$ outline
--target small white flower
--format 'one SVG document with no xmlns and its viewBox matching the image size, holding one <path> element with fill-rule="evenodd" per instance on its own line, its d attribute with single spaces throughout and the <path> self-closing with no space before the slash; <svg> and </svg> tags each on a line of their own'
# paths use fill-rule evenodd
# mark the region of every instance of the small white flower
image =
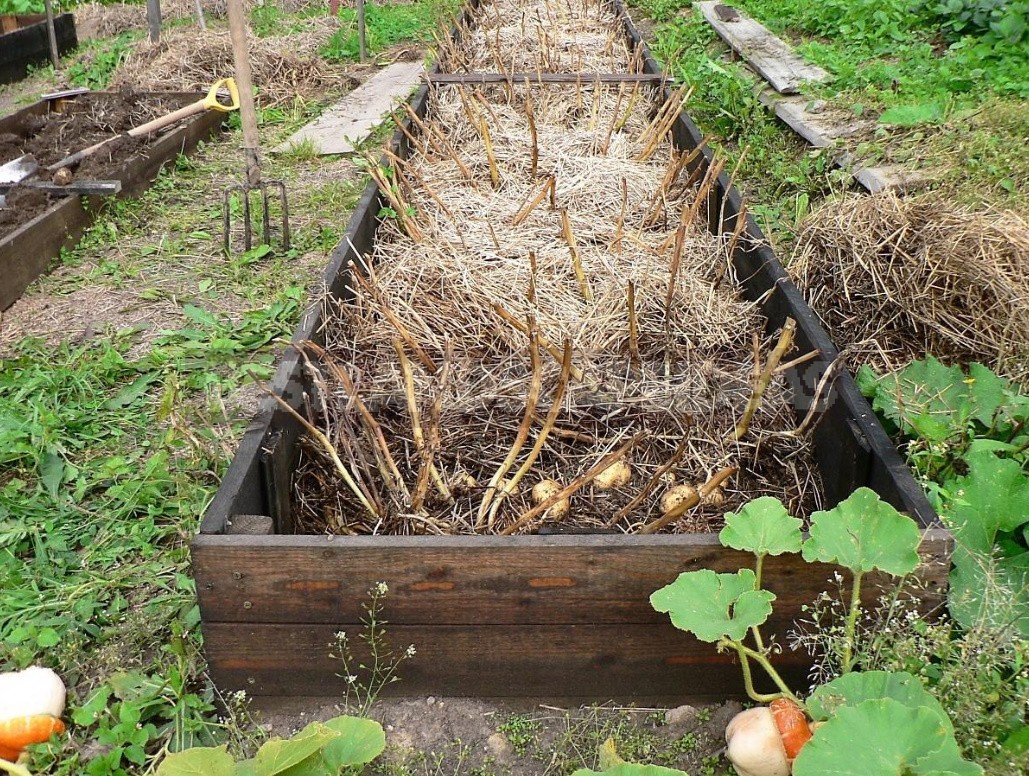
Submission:
<svg viewBox="0 0 1029 776">
<path fill-rule="evenodd" d="M 409 645 L 406 651 L 406 657 L 410 658 L 415 656 L 416 652 L 415 646 L 413 645 Z"/>
<path fill-rule="evenodd" d="M 387 583 L 383 581 L 379 581 L 376 586 L 374 590 L 376 595 L 382 596 L 387 594 L 389 590 Z"/>
</svg>

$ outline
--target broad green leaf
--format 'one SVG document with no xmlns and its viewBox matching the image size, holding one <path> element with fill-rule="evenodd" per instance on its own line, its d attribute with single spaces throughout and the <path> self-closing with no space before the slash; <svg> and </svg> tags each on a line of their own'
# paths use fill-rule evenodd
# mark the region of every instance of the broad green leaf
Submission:
<svg viewBox="0 0 1029 776">
<path fill-rule="evenodd" d="M 1014 531 L 1024 523 L 1029 522 L 1029 479 L 1016 461 L 999 457 L 984 446 L 973 444 L 965 458 L 968 474 L 948 481 L 946 488 L 953 496 L 949 509 L 943 516 L 949 528 L 953 531 L 956 544 L 970 552 L 985 554 L 991 551 L 998 531 Z"/>
<path fill-rule="evenodd" d="M 944 111 L 942 105 L 938 103 L 921 103 L 913 105 L 893 107 L 884 111 L 879 118 L 879 123 L 900 126 L 915 126 L 920 124 L 929 123 L 933 124 L 942 123 L 944 119 Z"/>
<path fill-rule="evenodd" d="M 336 738 L 336 734 L 311 725 L 290 739 L 273 739 L 262 745 L 257 754 L 250 762 L 258 776 L 272 776 L 283 773 L 288 769 L 297 765 L 320 750 L 328 743 Z"/>
<path fill-rule="evenodd" d="M 227 752 L 227 747 L 223 745 L 219 747 L 198 747 L 167 755 L 156 771 L 157 776 L 235 776 L 235 765 L 233 759 Z"/>
<path fill-rule="evenodd" d="M 841 706 L 803 748 L 793 764 L 793 776 L 928 776 L 944 772 L 959 774 L 981 774 L 982 769 L 961 759 L 953 735 L 942 723 L 935 711 L 924 707 L 911 708 L 891 698 L 868 699 L 854 706 Z"/>
<path fill-rule="evenodd" d="M 64 478 L 65 470 L 65 463 L 63 458 L 58 454 L 48 450 L 43 456 L 39 464 L 40 478 L 47 491 L 52 497 L 56 497 Z"/>
<path fill-rule="evenodd" d="M 135 381 L 124 387 L 113 397 L 103 404 L 103 408 L 109 410 L 117 410 L 130 406 L 147 393 L 150 385 L 157 381 L 160 375 L 155 372 L 150 372 L 138 377 Z"/>
<path fill-rule="evenodd" d="M 910 708 L 927 708 L 937 714 L 941 723 L 949 733 L 953 733 L 953 725 L 939 701 L 932 695 L 916 677 L 906 672 L 865 671 L 848 673 L 816 688 L 807 701 L 807 711 L 815 721 L 830 719 L 842 706 L 855 706 L 867 700 L 878 699 L 892 699 Z"/>
<path fill-rule="evenodd" d="M 868 488 L 860 488 L 832 510 L 815 512 L 812 518 L 809 539 L 803 544 L 802 553 L 805 560 L 837 563 L 855 573 L 880 570 L 898 577 L 913 571 L 919 564 L 917 549 L 921 538 L 919 529 L 912 519 L 903 515 Z"/>
<path fill-rule="evenodd" d="M 646 765 L 631 763 L 624 763 L 602 771 L 595 771 L 588 769 L 578 769 L 571 776 L 689 776 L 684 771 L 655 765 Z"/>
<path fill-rule="evenodd" d="M 1029 725 L 1025 725 L 1020 728 L 1007 737 L 1003 743 L 1003 750 L 1009 754 L 1020 755 L 1029 754 Z"/>
<path fill-rule="evenodd" d="M 762 555 L 775 555 L 800 552 L 802 543 L 801 520 L 790 516 L 783 504 L 776 497 L 764 496 L 749 502 L 737 513 L 726 514 L 726 524 L 719 535 L 720 542 L 725 546 Z"/>
<path fill-rule="evenodd" d="M 217 318 L 213 314 L 208 311 L 191 304 L 185 304 L 182 309 L 183 314 L 188 318 L 193 321 L 200 324 L 211 327 L 217 327 L 219 323 Z"/>
<path fill-rule="evenodd" d="M 755 590 L 756 577 L 751 569 L 743 569 L 734 574 L 719 574 L 707 569 L 680 574 L 674 582 L 650 595 L 650 603 L 656 611 L 668 613 L 675 627 L 691 633 L 702 641 L 716 642 L 725 637 L 740 641 L 750 628 L 762 624 L 771 613 L 774 594 L 764 590 Z"/>
<path fill-rule="evenodd" d="M 341 716 L 327 721 L 322 725 L 340 735 L 337 739 L 326 746 L 323 755 L 328 762 L 338 768 L 370 762 L 385 749 L 385 734 L 380 724 L 374 720 L 349 716 Z"/>
<path fill-rule="evenodd" d="M 1029 638 L 1029 569 L 1029 551 L 1010 558 L 992 558 L 961 551 L 957 546 L 954 553 L 954 567 L 949 578 L 948 609 L 956 621 L 967 629 L 980 622 L 989 622 L 995 627 L 1013 627 L 1024 638 Z"/>
</svg>

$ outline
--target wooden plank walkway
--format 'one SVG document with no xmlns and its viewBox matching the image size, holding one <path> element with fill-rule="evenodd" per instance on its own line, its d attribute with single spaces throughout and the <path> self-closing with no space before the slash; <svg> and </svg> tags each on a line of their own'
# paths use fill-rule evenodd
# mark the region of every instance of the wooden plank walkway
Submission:
<svg viewBox="0 0 1029 776">
<path fill-rule="evenodd" d="M 824 81 L 830 78 L 829 73 L 797 56 L 787 44 L 762 25 L 731 7 L 715 0 L 696 3 L 698 8 L 720 37 L 781 94 L 797 94 L 800 86 L 805 81 Z"/>
<path fill-rule="evenodd" d="M 425 70 L 420 62 L 397 62 L 381 70 L 314 121 L 301 128 L 284 143 L 274 149 L 275 152 L 284 152 L 307 141 L 312 142 L 319 155 L 344 154 L 353 152 L 399 103 L 405 100 L 418 85 Z"/>
</svg>

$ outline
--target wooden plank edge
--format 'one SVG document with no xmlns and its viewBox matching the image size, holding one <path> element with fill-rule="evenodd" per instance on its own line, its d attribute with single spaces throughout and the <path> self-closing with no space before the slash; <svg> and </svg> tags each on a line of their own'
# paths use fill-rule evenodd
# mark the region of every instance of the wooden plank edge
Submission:
<svg viewBox="0 0 1029 776">
<path fill-rule="evenodd" d="M 705 19 L 723 41 L 780 94 L 796 94 L 803 82 L 819 82 L 827 80 L 832 76 L 820 67 L 811 64 L 795 53 L 789 45 L 758 22 L 735 8 L 714 1 L 695 3 Z M 742 24 L 746 30 L 764 41 L 761 45 L 741 37 L 736 27 Z M 717 15 L 719 7 L 730 9 L 737 17 L 731 21 L 724 20 Z"/>
</svg>

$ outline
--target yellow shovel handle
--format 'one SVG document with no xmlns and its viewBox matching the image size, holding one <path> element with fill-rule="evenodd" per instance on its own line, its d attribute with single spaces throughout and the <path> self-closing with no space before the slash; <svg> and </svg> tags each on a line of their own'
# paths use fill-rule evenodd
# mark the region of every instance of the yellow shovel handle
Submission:
<svg viewBox="0 0 1029 776">
<path fill-rule="evenodd" d="M 230 112 L 239 108 L 239 93 L 234 79 L 230 77 L 218 80 L 211 87 L 207 95 L 202 101 L 204 108 L 221 112 Z M 229 91 L 230 103 L 226 104 L 220 102 L 218 92 L 223 87 Z"/>
</svg>

